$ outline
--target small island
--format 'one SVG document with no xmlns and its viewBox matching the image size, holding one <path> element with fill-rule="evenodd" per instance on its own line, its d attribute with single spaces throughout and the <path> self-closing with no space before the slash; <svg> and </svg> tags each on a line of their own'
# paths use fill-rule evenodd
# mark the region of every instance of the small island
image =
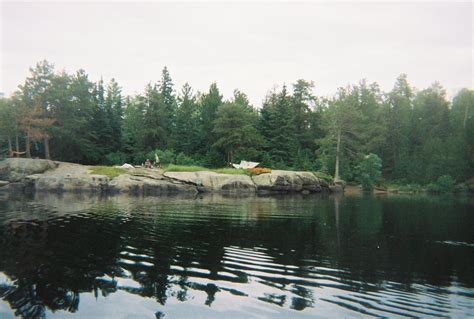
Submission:
<svg viewBox="0 0 474 319">
<path fill-rule="evenodd" d="M 343 191 L 341 186 L 335 185 L 311 172 L 299 171 L 274 170 L 270 172 L 257 175 L 243 169 L 231 169 L 180 171 L 172 167 L 168 169 L 133 167 L 126 168 L 120 167 L 91 166 L 40 159 L 9 158 L 0 162 L 0 190 L 23 193 L 46 192 L 87 192 L 105 194 L 163 195 L 183 193 L 216 193 L 245 194 L 308 193 L 335 192 Z"/>
</svg>

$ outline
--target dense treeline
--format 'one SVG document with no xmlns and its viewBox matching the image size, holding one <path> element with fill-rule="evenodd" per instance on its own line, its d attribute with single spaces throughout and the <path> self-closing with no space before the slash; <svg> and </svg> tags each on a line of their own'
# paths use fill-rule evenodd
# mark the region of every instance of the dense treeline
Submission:
<svg viewBox="0 0 474 319">
<path fill-rule="evenodd" d="M 163 69 L 160 80 L 156 83 L 149 83 L 142 94 L 125 97 L 115 79 L 106 84 L 101 80 L 96 83 L 90 81 L 85 71 L 80 70 L 73 74 L 55 72 L 52 64 L 43 61 L 30 69 L 31 74 L 11 97 L 0 101 L 0 150 L 4 156 L 19 156 L 51 158 L 57 160 L 91 164 L 121 164 L 125 162 L 140 163 L 158 153 L 163 162 L 214 167 L 244 160 L 260 161 L 265 167 L 292 169 L 318 170 L 349 181 L 359 180 L 363 160 L 373 153 L 382 160 L 383 176 L 390 181 L 428 183 L 443 175 L 449 175 L 459 182 L 473 176 L 474 168 L 474 90 L 462 89 L 452 101 L 447 100 L 445 90 L 437 83 L 418 92 L 408 83 L 406 75 L 401 75 L 390 92 L 382 92 L 377 84 L 364 81 L 339 89 L 333 97 L 316 97 L 313 82 L 299 80 L 291 86 L 269 92 L 260 107 L 252 106 L 243 91 L 235 90 L 232 99 L 224 100 L 216 83 L 211 84 L 207 92 L 194 92 L 189 83 L 176 91 L 167 68 Z"/>
</svg>

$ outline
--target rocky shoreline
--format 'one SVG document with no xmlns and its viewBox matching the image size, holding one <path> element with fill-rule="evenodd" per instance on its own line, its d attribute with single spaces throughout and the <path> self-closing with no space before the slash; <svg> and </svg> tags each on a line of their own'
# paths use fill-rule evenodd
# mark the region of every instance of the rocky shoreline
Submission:
<svg viewBox="0 0 474 319">
<path fill-rule="evenodd" d="M 301 193 L 305 194 L 342 191 L 336 187 L 319 178 L 310 172 L 302 172 L 275 170 L 269 173 L 253 176 L 230 174 L 222 174 L 209 171 L 187 172 L 164 172 L 158 169 L 135 168 L 125 169 L 125 173 L 113 178 L 91 173 L 92 166 L 87 166 L 76 164 L 38 159 L 11 158 L 0 161 L 0 191 L 5 191 L 21 193 L 50 192 L 89 192 L 107 194 L 161 195 L 183 193 L 194 194 L 203 193 L 258 194 L 289 193 Z"/>
</svg>

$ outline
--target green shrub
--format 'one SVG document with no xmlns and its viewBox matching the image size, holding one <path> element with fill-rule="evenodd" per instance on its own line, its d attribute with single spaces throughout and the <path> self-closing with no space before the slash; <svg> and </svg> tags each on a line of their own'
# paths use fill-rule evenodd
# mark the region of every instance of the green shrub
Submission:
<svg viewBox="0 0 474 319">
<path fill-rule="evenodd" d="M 406 192 L 418 193 L 422 191 L 422 189 L 421 185 L 417 184 L 406 184 L 408 185 L 403 185 L 399 187 L 399 191 Z"/>
<path fill-rule="evenodd" d="M 427 190 L 430 192 L 435 193 L 452 193 L 454 190 L 454 182 L 453 178 L 449 175 L 443 175 L 438 178 L 436 182 L 432 183 L 431 183 L 427 186 Z"/>
<path fill-rule="evenodd" d="M 322 179 L 328 182 L 329 182 L 333 181 L 333 177 L 328 174 L 325 173 L 320 171 L 316 171 L 312 173 L 317 177 L 317 178 Z"/>
<path fill-rule="evenodd" d="M 454 188 L 454 192 L 457 193 L 467 193 L 469 192 L 469 188 L 468 187 L 465 183 L 463 183 L 456 185 Z"/>
<path fill-rule="evenodd" d="M 139 164 L 137 165 L 143 164 L 148 157 L 147 157 L 148 155 L 146 153 L 142 152 L 137 152 L 133 154 L 132 160 L 134 164 Z"/>
<path fill-rule="evenodd" d="M 121 165 L 127 162 L 128 160 L 128 156 L 125 154 L 121 152 L 113 152 L 115 153 L 110 153 L 105 156 L 105 163 L 108 165 Z"/>
<path fill-rule="evenodd" d="M 364 158 L 358 167 L 359 174 L 358 179 L 361 184 L 364 191 L 372 191 L 375 185 L 382 180 L 381 170 L 382 166 L 382 161 L 378 155 L 372 153 L 364 157 Z"/>
<path fill-rule="evenodd" d="M 174 150 L 169 149 L 163 150 L 156 149 L 156 150 L 146 153 L 146 156 L 145 160 L 148 159 L 152 162 L 155 162 L 155 154 L 159 156 L 160 165 L 173 164 L 177 163 L 176 162 L 176 155 L 174 151 Z"/>
<path fill-rule="evenodd" d="M 176 158 L 176 164 L 178 165 L 182 165 L 193 166 L 199 164 L 193 158 L 188 156 L 181 152 L 178 155 Z"/>
</svg>

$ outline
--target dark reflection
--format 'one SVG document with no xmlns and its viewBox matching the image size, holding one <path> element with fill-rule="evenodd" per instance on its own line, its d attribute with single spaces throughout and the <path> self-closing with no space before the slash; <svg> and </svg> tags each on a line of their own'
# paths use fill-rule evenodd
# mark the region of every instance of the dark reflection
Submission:
<svg viewBox="0 0 474 319">
<path fill-rule="evenodd" d="M 80 294 L 87 292 L 103 298 L 120 290 L 142 297 L 151 297 L 164 306 L 171 297 L 184 303 L 203 293 L 203 304 L 212 308 L 221 293 L 259 300 L 274 306 L 300 311 L 324 302 L 369 315 L 444 316 L 453 305 L 449 301 L 453 281 L 462 286 L 456 295 L 467 298 L 468 306 L 474 295 L 474 247 L 474 222 L 471 203 L 452 198 L 448 200 L 426 197 L 329 197 L 307 196 L 229 198 L 214 196 L 194 198 L 139 198 L 117 197 L 106 199 L 85 196 L 77 197 L 64 196 L 0 201 L 0 272 L 10 279 L 0 283 L 0 296 L 15 312 L 16 316 L 27 318 L 44 318 L 47 310 L 77 312 L 80 308 Z M 318 297 L 320 288 L 337 289 L 337 295 Z M 253 286 L 257 284 L 261 293 L 255 297 Z M 422 301 L 421 292 L 432 301 Z M 393 298 L 385 303 L 382 298 Z"/>
</svg>

